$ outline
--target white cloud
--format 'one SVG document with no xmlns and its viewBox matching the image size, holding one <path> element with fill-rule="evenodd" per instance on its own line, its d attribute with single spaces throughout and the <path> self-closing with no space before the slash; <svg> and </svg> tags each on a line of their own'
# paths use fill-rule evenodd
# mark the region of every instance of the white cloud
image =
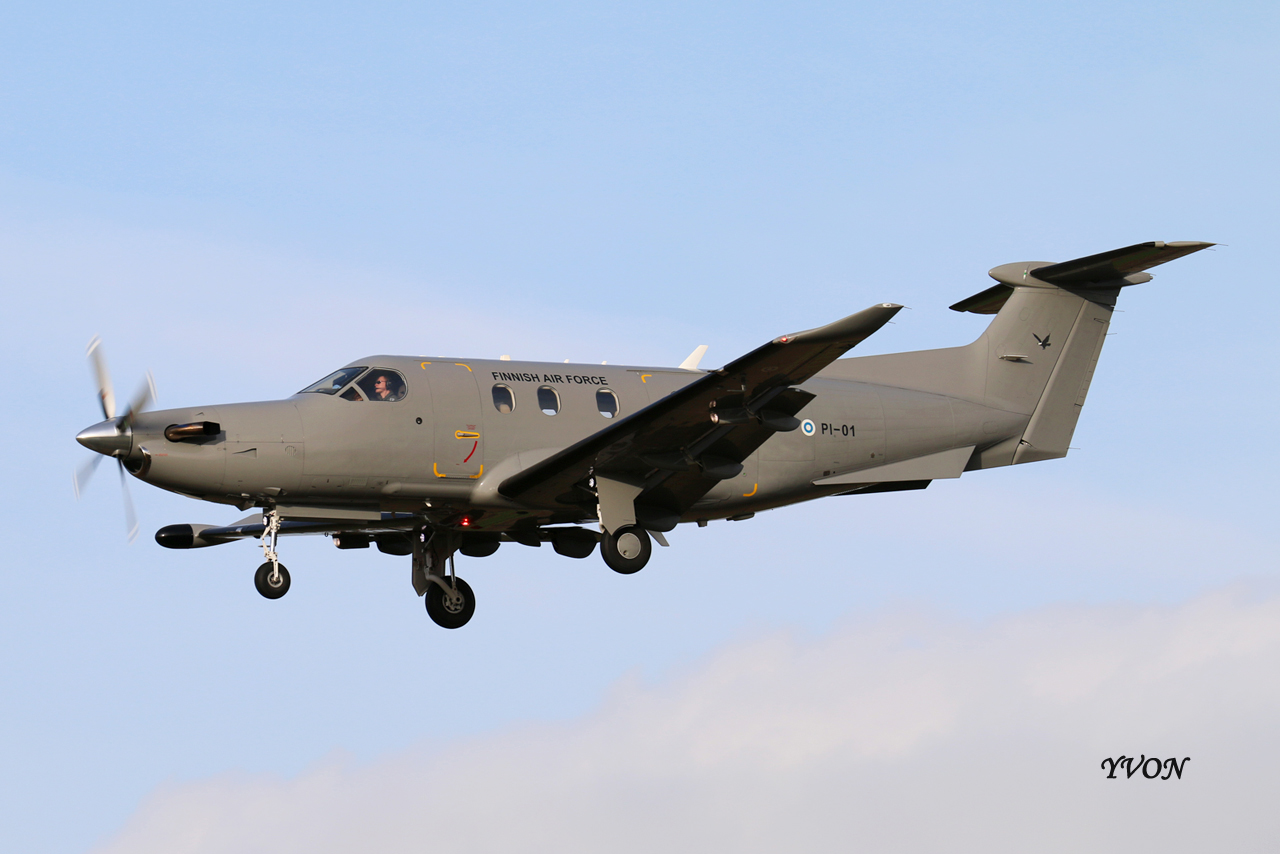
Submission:
<svg viewBox="0 0 1280 854">
<path fill-rule="evenodd" d="M 812 641 L 781 633 L 731 644 L 700 664 L 655 684 L 623 679 L 590 717 L 563 724 L 538 724 L 461 743 L 447 743 L 449 720 L 422 723 L 435 742 L 365 765 L 336 754 L 294 779 L 233 774 L 164 787 L 150 797 L 103 852 L 348 851 L 896 851 L 1261 850 L 1280 830 L 1271 797 L 1274 762 L 1280 755 L 1274 720 L 1280 706 L 1280 598 L 1237 587 L 1173 607 L 1053 607 L 977 626 L 929 614 L 901 613 L 854 624 Z M 1106 779 L 1100 761 L 1120 754 L 1191 758 L 1181 780 Z"/>
</svg>

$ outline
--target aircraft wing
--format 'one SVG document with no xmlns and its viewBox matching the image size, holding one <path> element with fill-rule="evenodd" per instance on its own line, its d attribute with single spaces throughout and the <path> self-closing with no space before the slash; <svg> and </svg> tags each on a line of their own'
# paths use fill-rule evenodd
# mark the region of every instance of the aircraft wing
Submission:
<svg viewBox="0 0 1280 854">
<path fill-rule="evenodd" d="M 902 308 L 897 304 L 881 304 L 827 325 L 807 331 L 781 336 L 552 456 L 506 479 L 498 486 L 501 495 L 528 505 L 551 508 L 577 505 L 594 511 L 596 499 L 588 481 L 595 474 L 643 488 L 636 502 L 637 516 L 653 530 L 671 530 L 677 519 L 720 480 L 737 475 L 745 459 L 776 432 L 794 429 L 800 424 L 794 416 L 815 396 L 796 387 L 882 327 Z"/>
</svg>

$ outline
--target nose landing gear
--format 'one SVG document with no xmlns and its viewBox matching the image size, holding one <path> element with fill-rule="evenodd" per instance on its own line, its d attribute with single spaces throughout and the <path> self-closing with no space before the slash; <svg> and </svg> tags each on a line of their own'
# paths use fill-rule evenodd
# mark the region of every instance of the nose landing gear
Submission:
<svg viewBox="0 0 1280 854">
<path fill-rule="evenodd" d="M 282 565 L 277 563 L 265 562 L 255 571 L 254 583 L 257 590 L 263 597 L 274 600 L 282 597 L 288 592 L 291 582 L 290 576 L 286 568 Z"/>
<path fill-rule="evenodd" d="M 276 549 L 278 534 L 280 527 L 280 518 L 276 510 L 268 510 L 263 517 L 265 529 L 262 536 L 262 545 L 265 561 L 255 572 L 254 581 L 257 591 L 265 598 L 274 600 L 283 597 L 289 590 L 291 581 L 288 571 L 279 561 Z"/>
</svg>

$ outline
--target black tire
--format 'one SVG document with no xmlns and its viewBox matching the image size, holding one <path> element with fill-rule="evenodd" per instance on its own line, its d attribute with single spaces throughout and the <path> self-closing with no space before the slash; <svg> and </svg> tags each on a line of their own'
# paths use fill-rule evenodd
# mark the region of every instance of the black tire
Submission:
<svg viewBox="0 0 1280 854">
<path fill-rule="evenodd" d="M 284 565 L 279 565 L 279 579 L 277 584 L 273 585 L 270 578 L 272 574 L 272 566 L 271 562 L 265 562 L 255 571 L 254 583 L 257 590 L 263 597 L 274 600 L 282 597 L 288 592 L 291 582 L 290 576 Z"/>
<path fill-rule="evenodd" d="M 648 532 L 637 526 L 625 526 L 614 532 L 605 534 L 600 543 L 602 557 L 608 566 L 615 571 L 622 574 L 632 574 L 644 568 L 651 556 L 652 546 Z M 638 540 L 638 552 L 635 551 L 637 544 L 634 540 Z"/>
<path fill-rule="evenodd" d="M 445 603 L 445 591 L 437 584 L 431 581 L 424 596 L 427 613 L 436 624 L 447 629 L 456 629 L 465 625 L 473 616 L 475 609 L 475 596 L 469 585 L 460 578 L 455 578 L 456 588 L 463 598 L 462 608 L 456 612 L 450 612 Z M 444 583 L 449 584 L 449 578 Z"/>
</svg>

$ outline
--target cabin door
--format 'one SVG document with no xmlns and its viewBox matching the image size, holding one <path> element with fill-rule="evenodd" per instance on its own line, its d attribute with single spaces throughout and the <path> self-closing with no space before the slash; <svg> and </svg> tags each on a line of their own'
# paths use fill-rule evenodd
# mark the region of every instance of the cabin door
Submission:
<svg viewBox="0 0 1280 854">
<path fill-rule="evenodd" d="M 483 437 L 481 432 L 480 401 L 477 383 L 470 367 L 462 363 L 438 362 L 423 362 L 423 368 L 430 386 L 434 421 L 433 474 L 442 478 L 479 478 L 483 472 Z"/>
</svg>

